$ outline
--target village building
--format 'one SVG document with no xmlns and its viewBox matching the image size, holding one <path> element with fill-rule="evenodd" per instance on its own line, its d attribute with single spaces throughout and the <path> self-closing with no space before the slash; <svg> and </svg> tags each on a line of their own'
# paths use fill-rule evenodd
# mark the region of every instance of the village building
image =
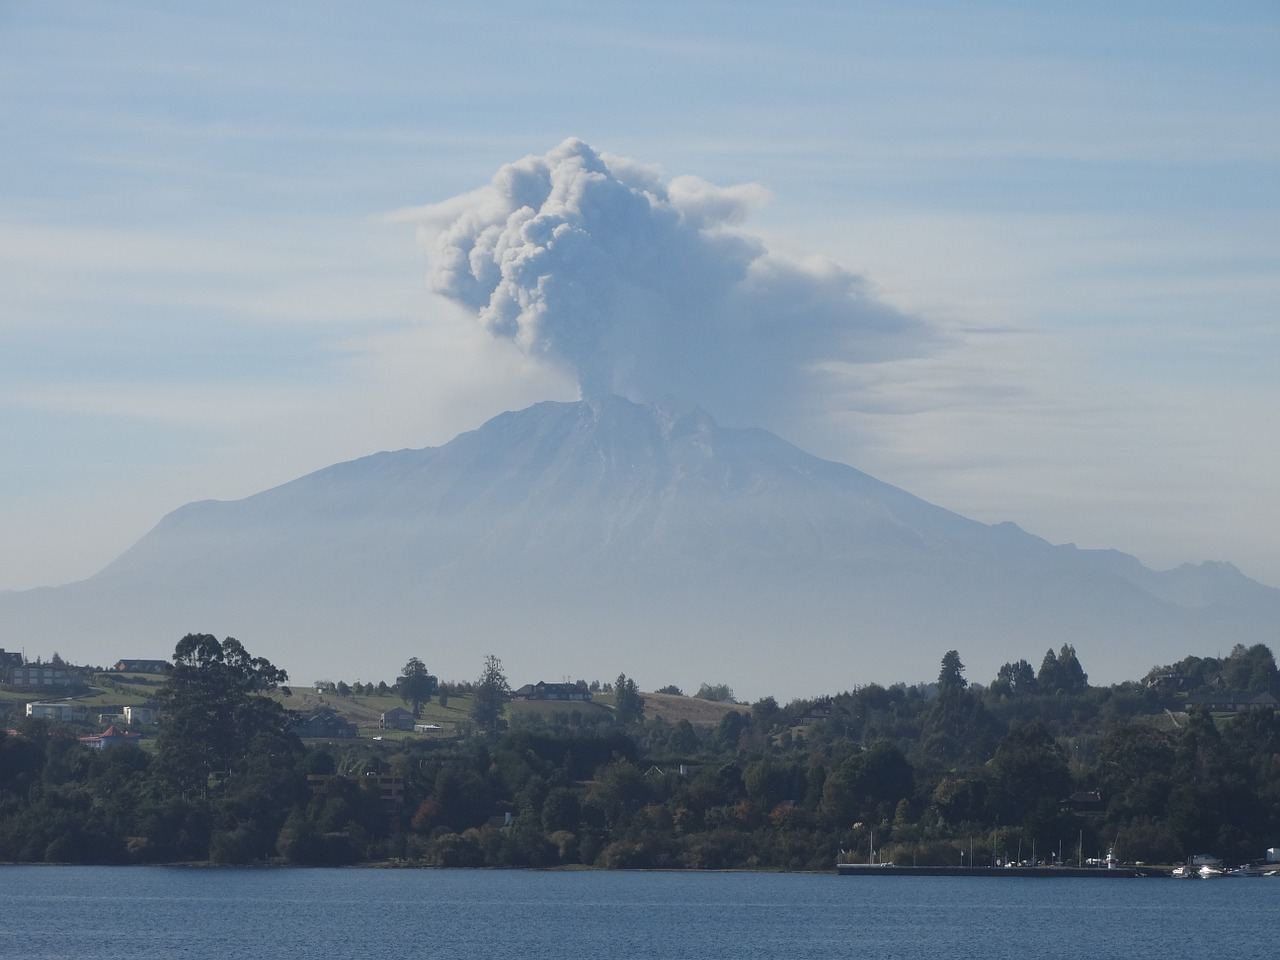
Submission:
<svg viewBox="0 0 1280 960">
<path fill-rule="evenodd" d="M 67 702 L 33 702 L 26 705 L 25 714 L 29 718 L 49 720 L 59 722 L 72 722 L 84 720 L 87 716 L 87 709 L 82 706 Z"/>
<path fill-rule="evenodd" d="M 157 709 L 150 705 L 125 705 L 122 710 L 122 714 L 126 723 L 135 726 L 145 726 L 154 725 L 157 721 Z"/>
<path fill-rule="evenodd" d="M 23 664 L 23 665 L 11 667 L 9 673 L 9 683 L 14 686 L 27 687 L 71 687 L 75 682 L 73 675 L 66 667 L 47 664 Z"/>
<path fill-rule="evenodd" d="M 366 786 L 377 793 L 381 804 L 388 813 L 394 813 L 404 807 L 405 782 L 403 776 L 388 774 L 365 773 L 364 780 Z M 329 793 L 330 785 L 341 777 L 337 774 L 309 774 L 307 778 L 307 785 L 311 796 L 323 796 Z"/>
<path fill-rule="evenodd" d="M 111 746 L 124 745 L 136 746 L 141 737 L 138 733 L 122 730 L 112 725 L 100 734 L 84 736 L 78 738 L 81 744 L 91 749 L 101 750 Z"/>
<path fill-rule="evenodd" d="M 379 722 L 379 729 L 386 729 L 412 731 L 415 723 L 415 718 L 412 712 L 399 706 L 381 714 Z"/>
<path fill-rule="evenodd" d="M 302 715 L 291 725 L 291 732 L 303 739 L 346 739 L 358 737 L 357 725 L 339 716 L 331 709 L 323 708 L 308 714 Z"/>
<path fill-rule="evenodd" d="M 0 648 L 0 682 L 8 683 L 12 683 L 11 672 L 14 668 L 19 668 L 23 666 L 24 661 L 23 654 L 16 652 L 7 652 L 4 648 Z"/>
<path fill-rule="evenodd" d="M 1070 796 L 1060 802 L 1060 808 L 1065 811 L 1083 814 L 1100 814 L 1105 813 L 1106 805 L 1099 789 L 1072 792 Z"/>
<path fill-rule="evenodd" d="M 134 673 L 165 674 L 172 668 L 168 660 L 142 659 L 120 659 L 111 667 L 115 672 Z"/>
<path fill-rule="evenodd" d="M 511 693 L 513 699 L 540 701 L 592 701 L 592 694 L 585 681 L 569 682 L 552 682 L 540 681 L 535 684 L 526 684 Z"/>
<path fill-rule="evenodd" d="M 1183 705 L 1184 711 L 1200 708 L 1216 713 L 1236 713 L 1246 709 L 1262 707 L 1276 708 L 1278 701 L 1271 693 L 1265 691 L 1261 693 L 1216 692 L 1189 694 Z"/>
</svg>

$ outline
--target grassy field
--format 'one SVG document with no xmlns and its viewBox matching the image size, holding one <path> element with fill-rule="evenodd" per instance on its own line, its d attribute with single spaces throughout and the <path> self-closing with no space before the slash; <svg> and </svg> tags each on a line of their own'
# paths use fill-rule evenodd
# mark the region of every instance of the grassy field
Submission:
<svg viewBox="0 0 1280 960">
<path fill-rule="evenodd" d="M 380 714 L 397 707 L 405 708 L 406 704 L 396 695 L 340 697 L 333 693 L 318 693 L 311 689 L 294 689 L 292 697 L 281 699 L 287 708 L 305 712 L 327 706 L 359 726 L 362 736 L 381 734 L 387 739 L 398 739 L 416 734 L 405 732 L 377 730 Z M 696 726 L 716 726 L 727 712 L 751 710 L 748 706 L 654 693 L 644 693 L 646 720 L 660 716 L 669 724 L 687 720 Z M 611 715 L 613 708 L 612 694 L 597 694 L 591 702 L 571 701 L 512 701 L 507 708 L 508 720 L 518 721 L 519 717 L 539 717 L 549 722 L 557 715 L 568 715 L 576 712 L 585 715 Z M 418 724 L 438 724 L 443 729 L 432 736 L 451 736 L 469 720 L 471 699 L 466 693 L 449 696 L 448 705 L 441 707 L 437 699 L 423 705 Z"/>
<path fill-rule="evenodd" d="M 94 675 L 89 681 L 87 691 L 77 693 L 73 690 L 52 687 L 36 690 L 15 688 L 0 684 L 0 698 L 24 705 L 29 702 L 70 700 L 93 711 L 95 707 L 118 705 L 139 705 L 153 701 L 164 678 L 155 675 L 103 673 Z"/>
<path fill-rule="evenodd" d="M 427 736 L 448 738 L 457 735 L 461 727 L 469 723 L 471 698 L 468 694 L 449 695 L 447 705 L 442 706 L 437 697 L 423 705 L 418 724 L 436 724 L 441 730 L 428 734 L 379 729 L 379 719 L 384 712 L 408 706 L 396 694 L 341 697 L 332 692 L 321 692 L 309 687 L 293 687 L 288 697 L 278 691 L 272 695 L 288 709 L 304 714 L 322 708 L 329 708 L 358 726 L 362 737 L 380 736 L 388 740 Z M 87 708 L 91 716 L 96 708 L 153 702 L 163 678 L 154 675 L 103 673 L 93 676 L 89 692 L 69 698 Z M 685 720 L 699 727 L 716 726 L 729 711 L 750 711 L 748 706 L 656 693 L 644 693 L 646 720 L 660 717 L 670 724 Z M 541 701 L 512 701 L 507 708 L 507 718 L 538 717 L 549 722 L 556 716 L 577 712 L 585 716 L 612 715 L 613 694 L 598 694 L 589 702 Z M 28 701 L 36 699 L 67 699 L 62 693 L 9 691 L 0 687 L 0 699 L 12 702 L 18 710 Z"/>
<path fill-rule="evenodd" d="M 547 721 L 559 715 L 569 715 L 577 712 L 585 718 L 604 717 L 612 716 L 612 707 L 594 699 L 588 702 L 576 701 L 534 701 L 516 700 L 509 703 L 506 709 L 506 716 L 510 720 L 522 717 L 539 717 Z"/>
<path fill-rule="evenodd" d="M 164 678 L 159 676 L 148 674 L 126 674 L 105 673 L 95 675 L 90 682 L 90 694 L 75 697 L 76 702 L 92 707 L 100 705 L 127 704 L 144 704 L 154 700 Z"/>
<path fill-rule="evenodd" d="M 293 688 L 291 697 L 277 696 L 287 709 L 305 713 L 324 707 L 332 709 L 339 715 L 358 725 L 365 737 L 365 731 L 377 730 L 381 715 L 395 708 L 408 709 L 408 705 L 399 697 L 393 694 L 382 696 L 355 696 L 341 697 L 331 692 L 318 692 L 310 688 Z M 471 698 L 467 694 L 449 695 L 447 706 L 441 706 L 437 697 L 422 705 L 421 714 L 416 722 L 422 724 L 436 724 L 442 728 L 441 735 L 453 735 L 461 722 L 469 721 Z M 378 731 L 391 739 L 392 731 Z"/>
<path fill-rule="evenodd" d="M 652 693 L 644 693 L 645 707 L 644 715 L 646 720 L 652 720 L 660 716 L 668 723 L 676 723 L 682 720 L 687 720 L 695 726 L 717 726 L 726 713 L 735 711 L 750 713 L 750 707 L 746 705 L 703 700 L 694 697 Z"/>
</svg>

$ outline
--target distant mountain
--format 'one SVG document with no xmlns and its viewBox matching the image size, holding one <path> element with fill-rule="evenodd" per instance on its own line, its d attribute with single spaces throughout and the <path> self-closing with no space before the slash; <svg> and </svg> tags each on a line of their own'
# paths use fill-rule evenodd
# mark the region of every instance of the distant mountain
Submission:
<svg viewBox="0 0 1280 960">
<path fill-rule="evenodd" d="M 645 686 L 727 683 L 744 696 L 794 696 L 847 689 L 860 682 L 934 679 L 943 652 L 958 648 L 972 681 L 989 682 L 1000 664 L 1072 643 L 1095 682 L 1132 678 L 1185 655 L 1226 653 L 1234 643 L 1274 642 L 1280 594 L 1217 562 L 1156 573 L 1125 554 L 1053 545 L 1010 524 L 985 525 L 937 507 L 847 466 L 813 457 L 765 431 L 721 428 L 701 411 L 612 399 L 544 404 L 502 415 L 438 448 L 382 453 L 330 467 L 243 500 L 194 502 L 175 511 L 102 572 L 78 584 L 0 595 L 0 643 L 89 662 L 167 655 L 186 631 L 233 635 L 304 682 L 317 678 L 390 680 L 411 655 L 445 678 L 470 679 L 488 652 L 500 655 L 514 684 L 564 677 L 609 680 L 624 671 Z"/>
</svg>

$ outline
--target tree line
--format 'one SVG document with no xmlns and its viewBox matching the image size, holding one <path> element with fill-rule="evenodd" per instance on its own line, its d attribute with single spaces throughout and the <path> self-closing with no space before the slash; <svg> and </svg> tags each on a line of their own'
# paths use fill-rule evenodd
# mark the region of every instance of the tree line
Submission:
<svg viewBox="0 0 1280 960">
<path fill-rule="evenodd" d="M 943 656 L 936 684 L 864 685 L 829 697 L 780 704 L 768 696 L 706 728 L 658 717 L 625 673 L 612 685 L 613 713 L 510 716 L 501 661 L 489 656 L 470 692 L 474 734 L 456 741 L 357 741 L 305 745 L 290 733 L 286 674 L 231 640 L 191 634 L 178 643 L 162 692 L 163 719 L 153 752 L 128 746 L 89 751 L 66 727 L 30 720 L 0 738 L 0 859 L 19 862 L 343 864 L 390 860 L 432 866 L 553 866 L 826 869 L 838 854 L 925 865 L 1093 857 L 1110 850 L 1126 861 L 1175 864 L 1200 851 L 1247 862 L 1280 839 L 1280 721 L 1268 706 L 1219 717 L 1184 707 L 1186 693 L 1231 684 L 1239 690 L 1279 693 L 1274 656 L 1262 645 L 1155 668 L 1141 681 L 1093 687 L 1071 646 L 1047 653 L 1037 671 L 1025 659 L 1005 665 L 986 687 L 969 683 L 958 651 Z M 401 691 L 408 701 L 436 693 L 427 683 Z M 402 678 L 431 676 L 410 662 Z"/>
</svg>

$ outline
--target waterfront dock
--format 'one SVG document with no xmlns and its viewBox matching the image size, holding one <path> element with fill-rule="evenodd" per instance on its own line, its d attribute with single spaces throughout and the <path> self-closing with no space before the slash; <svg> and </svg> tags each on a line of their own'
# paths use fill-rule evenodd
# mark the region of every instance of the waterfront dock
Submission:
<svg viewBox="0 0 1280 960">
<path fill-rule="evenodd" d="M 1169 871 L 1156 868 L 1123 866 L 1103 867 L 1035 866 L 962 866 L 899 866 L 891 864 L 867 864 L 837 863 L 837 872 L 839 876 L 916 877 L 961 877 L 1046 878 L 1128 879 L 1139 878 L 1168 878 Z"/>
</svg>

